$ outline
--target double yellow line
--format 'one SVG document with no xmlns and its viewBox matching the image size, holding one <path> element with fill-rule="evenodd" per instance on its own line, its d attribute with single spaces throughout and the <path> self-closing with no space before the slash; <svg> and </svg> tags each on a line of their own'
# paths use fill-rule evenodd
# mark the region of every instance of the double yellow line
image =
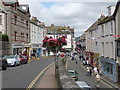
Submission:
<svg viewBox="0 0 120 90">
<path fill-rule="evenodd" d="M 51 66 L 55 63 L 54 62 L 50 64 L 39 73 L 36 77 L 30 84 L 27 88 L 26 90 L 30 90 L 39 78 L 44 72 L 46 70 Z"/>
</svg>

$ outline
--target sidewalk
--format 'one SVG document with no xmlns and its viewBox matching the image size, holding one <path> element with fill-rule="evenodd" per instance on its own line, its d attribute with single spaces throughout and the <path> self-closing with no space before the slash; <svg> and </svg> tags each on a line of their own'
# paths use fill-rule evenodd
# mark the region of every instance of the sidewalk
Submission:
<svg viewBox="0 0 120 90">
<path fill-rule="evenodd" d="M 115 88 L 118 88 L 120 90 L 120 83 L 116 83 L 114 82 L 108 78 L 102 75 L 101 78 L 103 81 Z"/>
<path fill-rule="evenodd" d="M 101 75 L 101 79 L 106 83 L 108 84 L 114 88 L 119 89 L 120 90 L 120 83 L 116 83 L 111 80 L 103 75 Z M 81 65 L 84 67 L 87 69 L 85 65 Z"/>
<path fill-rule="evenodd" d="M 51 56 L 43 56 L 36 58 L 32 58 L 28 60 L 30 62 L 32 60 L 38 60 L 45 59 L 49 57 L 53 57 Z"/>
<path fill-rule="evenodd" d="M 38 82 L 38 86 L 37 84 L 36 88 L 58 88 L 57 78 L 56 80 L 55 75 L 55 64 L 54 64 L 48 68 L 42 76 Z"/>
</svg>

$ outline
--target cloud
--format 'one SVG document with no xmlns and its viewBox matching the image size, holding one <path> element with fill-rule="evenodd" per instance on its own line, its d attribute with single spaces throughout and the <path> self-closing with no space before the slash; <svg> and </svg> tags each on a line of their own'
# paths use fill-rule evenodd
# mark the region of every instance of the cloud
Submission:
<svg viewBox="0 0 120 90">
<path fill-rule="evenodd" d="M 107 6 L 115 4 L 115 2 L 85 2 L 82 3 L 82 2 L 77 3 L 73 2 L 75 3 L 68 2 L 70 3 L 66 2 L 67 3 L 63 2 L 64 3 L 60 2 L 55 2 L 51 4 L 47 4 L 50 2 L 42 3 L 37 1 L 40 1 L 38 0 L 35 2 L 25 2 L 29 4 L 30 8 L 31 15 L 34 16 L 38 17 L 39 20 L 43 22 L 45 22 L 45 24 L 49 26 L 49 25 L 54 24 L 60 26 L 64 26 L 64 25 L 72 27 L 76 28 L 75 29 L 75 36 L 78 36 L 82 34 L 86 30 L 88 29 L 91 24 L 92 24 L 99 18 L 101 14 L 103 14 L 107 15 L 107 8 L 105 7 L 109 7 Z M 23 3 L 26 1 L 24 0 L 19 0 Z"/>
</svg>

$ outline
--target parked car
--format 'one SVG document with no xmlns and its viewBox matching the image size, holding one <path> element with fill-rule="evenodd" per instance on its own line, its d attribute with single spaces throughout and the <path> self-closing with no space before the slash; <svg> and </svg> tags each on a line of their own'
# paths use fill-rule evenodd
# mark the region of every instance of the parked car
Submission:
<svg viewBox="0 0 120 90">
<path fill-rule="evenodd" d="M 7 56 L 3 57 L 7 59 L 7 66 L 13 66 L 20 65 L 20 58 L 19 60 L 18 55 L 5 55 Z"/>
<path fill-rule="evenodd" d="M 72 79 L 76 81 L 78 80 L 78 73 L 74 70 L 68 70 L 69 73 Z"/>
<path fill-rule="evenodd" d="M 91 90 L 91 87 L 86 83 L 88 82 L 82 81 L 76 81 L 77 85 L 82 89 L 80 90 Z"/>
<path fill-rule="evenodd" d="M 2 70 L 6 70 L 7 68 L 7 61 L 4 57 L 3 59 L 4 56 L 0 56 L 0 67 Z"/>
<path fill-rule="evenodd" d="M 17 56 L 19 57 L 21 65 L 23 64 L 27 64 L 28 61 L 27 56 L 21 55 Z"/>
</svg>

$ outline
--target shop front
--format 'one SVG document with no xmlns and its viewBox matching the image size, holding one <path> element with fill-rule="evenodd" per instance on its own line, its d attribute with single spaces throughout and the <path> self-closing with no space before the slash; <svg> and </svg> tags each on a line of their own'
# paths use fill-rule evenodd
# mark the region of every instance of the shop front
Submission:
<svg viewBox="0 0 120 90">
<path fill-rule="evenodd" d="M 22 53 L 23 48 L 24 48 L 23 44 L 12 44 L 12 54 L 17 54 Z"/>
<path fill-rule="evenodd" d="M 31 57 L 36 57 L 34 58 L 39 57 L 41 56 L 42 48 L 41 50 L 41 45 L 39 44 L 32 44 L 31 47 Z"/>
<path fill-rule="evenodd" d="M 117 82 L 117 73 L 116 75 L 117 71 L 116 64 L 115 60 L 107 58 L 101 57 L 100 58 L 100 66 L 102 75 L 106 76 L 107 77 L 113 81 L 113 82 Z"/>
</svg>

